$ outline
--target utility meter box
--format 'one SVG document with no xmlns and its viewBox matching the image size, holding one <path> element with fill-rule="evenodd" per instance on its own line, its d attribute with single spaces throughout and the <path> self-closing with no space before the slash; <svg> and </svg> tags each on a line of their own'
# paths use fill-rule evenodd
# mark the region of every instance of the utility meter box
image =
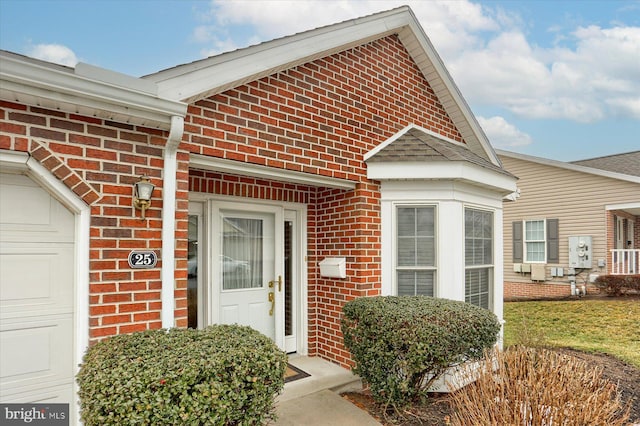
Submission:
<svg viewBox="0 0 640 426">
<path fill-rule="evenodd" d="M 569 236 L 569 267 L 576 268 L 587 269 L 592 267 L 592 236 Z"/>
</svg>

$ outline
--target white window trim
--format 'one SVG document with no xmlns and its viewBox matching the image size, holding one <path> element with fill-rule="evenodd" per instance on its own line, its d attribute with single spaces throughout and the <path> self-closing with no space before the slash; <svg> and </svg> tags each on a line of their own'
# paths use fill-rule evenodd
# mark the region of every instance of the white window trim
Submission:
<svg viewBox="0 0 640 426">
<path fill-rule="evenodd" d="M 419 270 L 434 271 L 433 282 L 433 297 L 438 297 L 438 264 L 439 260 L 438 227 L 438 205 L 434 203 L 406 202 L 392 202 L 392 251 L 393 255 L 392 274 L 392 281 L 393 295 L 398 295 L 398 283 L 397 274 L 398 270 L 408 270 L 412 271 Z M 397 251 L 397 231 L 398 208 L 405 207 L 426 207 L 434 209 L 434 248 L 435 252 L 434 261 L 434 266 L 406 267 L 402 267 L 398 266 Z"/>
<path fill-rule="evenodd" d="M 522 230 L 523 234 L 522 238 L 523 250 L 523 263 L 540 264 L 546 264 L 548 255 L 547 250 L 548 239 L 547 236 L 547 219 L 539 218 L 537 219 L 524 219 L 523 221 Z M 533 240 L 529 241 L 527 240 L 526 225 L 527 222 L 543 222 L 543 228 L 544 240 Z M 540 261 L 529 260 L 527 256 L 528 255 L 527 248 L 527 242 L 542 242 L 544 250 L 544 259 Z"/>
</svg>

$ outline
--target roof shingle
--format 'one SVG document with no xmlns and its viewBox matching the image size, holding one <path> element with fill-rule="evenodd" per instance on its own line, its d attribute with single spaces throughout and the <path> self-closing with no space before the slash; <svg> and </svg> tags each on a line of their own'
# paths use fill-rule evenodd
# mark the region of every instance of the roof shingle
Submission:
<svg viewBox="0 0 640 426">
<path fill-rule="evenodd" d="M 572 164 L 604 170 L 619 173 L 636 176 L 640 176 L 640 151 L 634 151 L 632 152 L 624 153 L 569 162 Z"/>
<path fill-rule="evenodd" d="M 367 162 L 406 162 L 410 161 L 414 162 L 453 161 L 462 161 L 469 162 L 476 165 L 511 176 L 511 174 L 504 169 L 477 155 L 462 144 L 458 144 L 439 138 L 434 135 L 425 132 L 417 128 L 412 128 L 407 131 L 367 160 Z"/>
</svg>

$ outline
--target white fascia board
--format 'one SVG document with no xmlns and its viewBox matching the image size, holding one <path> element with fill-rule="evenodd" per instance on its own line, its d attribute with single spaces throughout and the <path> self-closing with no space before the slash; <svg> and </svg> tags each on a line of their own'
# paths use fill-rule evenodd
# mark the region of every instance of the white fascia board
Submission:
<svg viewBox="0 0 640 426">
<path fill-rule="evenodd" d="M 325 187 L 352 190 L 356 188 L 356 183 L 352 181 L 300 172 L 247 163 L 231 160 L 205 156 L 198 154 L 191 154 L 189 167 L 195 169 L 199 169 L 252 177 L 306 185 L 318 187 Z"/>
<path fill-rule="evenodd" d="M 159 95 L 166 98 L 192 102 L 201 98 L 203 94 L 210 95 L 272 74 L 277 71 L 286 69 L 398 32 L 400 28 L 409 24 L 412 17 L 404 7 L 383 13 L 324 27 L 228 53 L 223 54 L 191 64 L 184 65 L 144 77 L 157 82 L 159 89 Z"/>
<path fill-rule="evenodd" d="M 616 210 L 635 209 L 640 208 L 640 202 L 632 202 L 630 203 L 615 204 L 607 205 L 605 206 L 605 210 Z"/>
<path fill-rule="evenodd" d="M 555 160 L 502 150 L 495 150 L 499 155 L 544 165 L 551 166 L 573 171 L 611 178 L 636 183 L 640 183 L 640 176 L 636 176 L 599 169 L 586 166 L 572 164 Z"/>
<path fill-rule="evenodd" d="M 126 122 L 141 123 L 164 129 L 170 129 L 172 116 L 185 116 L 187 107 L 184 103 L 160 98 L 150 93 L 148 83 L 141 86 L 142 90 L 119 86 L 109 82 L 96 80 L 76 74 L 70 70 L 48 66 L 44 63 L 40 64 L 18 56 L 2 54 L 0 58 L 2 62 L 0 69 L 0 91 L 2 98 L 15 102 L 22 96 L 30 100 L 37 99 L 48 104 L 53 104 L 67 112 L 77 113 L 92 110 L 96 111 L 92 115 L 101 117 L 110 116 L 119 118 L 130 117 Z"/>
<path fill-rule="evenodd" d="M 415 37 L 419 44 L 431 63 L 431 67 L 437 72 L 434 78 L 446 88 L 445 94 L 442 90 L 435 91 L 442 104 L 445 105 L 448 97 L 450 97 L 464 118 L 473 136 L 489 159 L 495 166 L 501 166 L 501 162 L 471 110 L 444 64 L 438 53 L 412 12 L 410 12 L 413 18 L 408 25 L 412 32 L 405 35 L 401 35 L 401 39 L 405 37 Z M 482 156 L 482 153 L 478 152 L 470 146 L 475 153 Z M 465 134 L 464 130 L 458 125 L 460 132 Z M 411 44 L 410 42 L 402 40 L 405 45 Z M 423 69 L 426 75 L 427 70 Z M 433 87 L 438 85 L 431 84 Z M 415 60 L 415 51 L 413 54 Z"/>
<path fill-rule="evenodd" d="M 384 162 L 367 164 L 367 178 L 381 181 L 390 180 L 458 180 L 477 185 L 490 187 L 506 195 L 516 191 L 516 178 L 462 161 L 436 161 L 427 163 L 422 162 Z"/>
</svg>

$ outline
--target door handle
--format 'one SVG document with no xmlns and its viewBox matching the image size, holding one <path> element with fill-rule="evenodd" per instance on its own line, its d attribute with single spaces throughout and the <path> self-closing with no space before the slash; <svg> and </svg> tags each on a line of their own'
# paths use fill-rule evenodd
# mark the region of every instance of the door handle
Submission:
<svg viewBox="0 0 640 426">
<path fill-rule="evenodd" d="M 269 292 L 268 295 L 268 301 L 272 302 L 271 303 L 271 308 L 269 311 L 269 315 L 272 316 L 273 316 L 275 305 L 275 296 L 274 292 Z"/>
<path fill-rule="evenodd" d="M 282 276 L 280 275 L 279 274 L 277 282 L 278 284 L 278 291 L 282 292 Z M 275 282 L 277 281 L 273 280 L 268 283 L 269 288 L 274 288 Z"/>
</svg>

